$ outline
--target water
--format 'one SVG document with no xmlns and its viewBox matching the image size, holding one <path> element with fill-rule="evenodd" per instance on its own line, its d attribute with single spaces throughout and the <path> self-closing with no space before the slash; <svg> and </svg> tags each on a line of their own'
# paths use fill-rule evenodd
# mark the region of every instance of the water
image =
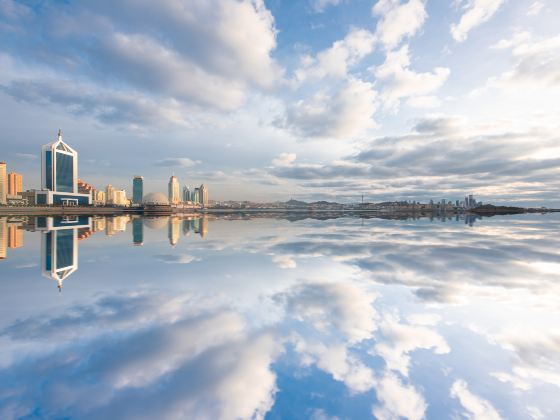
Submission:
<svg viewBox="0 0 560 420">
<path fill-rule="evenodd" d="M 0 228 L 0 418 L 209 418 L 356 418 L 462 418 L 560 418 L 560 218 L 559 214 L 506 216 L 480 219 L 395 220 L 349 218 L 288 220 L 280 218 L 128 218 L 1 218 Z"/>
</svg>

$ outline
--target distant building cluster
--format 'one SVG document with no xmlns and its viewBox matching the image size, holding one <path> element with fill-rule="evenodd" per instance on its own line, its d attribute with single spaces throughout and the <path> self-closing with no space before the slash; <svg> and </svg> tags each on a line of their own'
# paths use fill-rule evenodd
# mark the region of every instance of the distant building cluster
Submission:
<svg viewBox="0 0 560 420">
<path fill-rule="evenodd" d="M 78 152 L 63 141 L 61 129 L 56 140 L 41 147 L 41 188 L 37 190 L 31 190 L 23 191 L 23 175 L 13 172 L 7 173 L 7 166 L 6 162 L 0 162 L 0 205 L 50 205 L 73 206 L 93 205 L 98 206 L 140 206 L 145 202 L 144 189 L 144 178 L 138 175 L 134 176 L 132 182 L 132 198 L 127 197 L 126 190 L 117 188 L 110 184 L 103 189 L 96 189 L 90 184 L 78 177 Z M 181 191 L 177 177 L 172 176 L 169 183 L 167 204 L 178 206 L 206 207 L 208 203 L 208 189 L 204 184 L 190 192 L 187 186 Z"/>
</svg>

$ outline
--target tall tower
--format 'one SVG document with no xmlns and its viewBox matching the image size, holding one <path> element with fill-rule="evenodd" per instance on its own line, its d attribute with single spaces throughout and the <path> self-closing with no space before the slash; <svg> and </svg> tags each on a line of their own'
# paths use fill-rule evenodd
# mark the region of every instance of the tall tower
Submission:
<svg viewBox="0 0 560 420">
<path fill-rule="evenodd" d="M 0 162 L 0 204 L 6 204 L 7 202 L 8 185 L 7 184 L 7 166 L 5 162 Z"/>
<path fill-rule="evenodd" d="M 17 173 L 12 172 L 8 174 L 8 194 L 11 195 L 17 195 L 23 191 L 23 188 L 22 175 Z"/>
<path fill-rule="evenodd" d="M 202 184 L 199 189 L 200 199 L 200 203 L 203 207 L 207 207 L 208 205 L 208 191 L 207 187 L 203 184 Z"/>
<path fill-rule="evenodd" d="M 42 170 L 41 175 L 41 191 L 36 191 L 36 203 L 41 204 L 70 206 L 85 205 L 91 204 L 91 194 L 80 193 L 78 189 L 78 153 L 62 140 L 62 131 L 59 130 L 57 140 L 42 146 L 41 157 Z"/>
<path fill-rule="evenodd" d="M 132 200 L 134 204 L 140 204 L 142 203 L 143 193 L 143 177 L 141 176 L 134 176 L 133 181 L 133 198 Z"/>
<path fill-rule="evenodd" d="M 186 186 L 184 187 L 183 188 L 183 200 L 184 202 L 191 201 L 191 196 L 189 188 Z"/>
<path fill-rule="evenodd" d="M 171 175 L 168 185 L 168 197 L 170 204 L 177 204 L 181 201 L 180 198 L 180 187 L 178 179 L 173 175 L 172 177 Z"/>
<path fill-rule="evenodd" d="M 105 196 L 106 204 L 114 204 L 114 187 L 110 184 L 106 186 L 106 192 Z"/>
</svg>

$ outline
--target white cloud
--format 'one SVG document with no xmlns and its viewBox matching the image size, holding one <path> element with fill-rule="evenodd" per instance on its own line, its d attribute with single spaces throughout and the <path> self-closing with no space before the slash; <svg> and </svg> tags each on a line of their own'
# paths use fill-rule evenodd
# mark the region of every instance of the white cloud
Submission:
<svg viewBox="0 0 560 420">
<path fill-rule="evenodd" d="M 326 77 L 333 77 L 346 78 L 349 67 L 356 64 L 373 51 L 375 39 L 373 34 L 368 30 L 353 28 L 342 40 L 338 40 L 329 48 L 319 52 L 314 58 L 308 55 L 302 57 L 301 62 L 301 67 L 296 70 L 295 76 L 297 83 L 309 80 L 317 80 Z"/>
<path fill-rule="evenodd" d="M 518 89 L 524 86 L 560 86 L 560 35 L 547 38 L 537 38 L 529 32 L 518 32 L 510 39 L 503 39 L 491 47 L 500 50 L 511 50 L 512 55 L 515 62 L 513 69 L 504 73 L 499 77 L 489 82 L 489 86 L 498 86 L 507 87 L 511 89 Z"/>
<path fill-rule="evenodd" d="M 407 105 L 414 108 L 425 109 L 436 108 L 440 106 L 441 102 L 437 96 L 429 95 L 425 95 L 427 96 L 422 96 L 410 97 L 406 102 Z"/>
<path fill-rule="evenodd" d="M 297 267 L 297 263 L 296 262 L 292 257 L 283 255 L 278 255 L 280 256 L 274 256 L 273 258 L 273 262 L 279 267 L 283 269 L 292 269 Z"/>
<path fill-rule="evenodd" d="M 385 46 L 389 50 L 397 46 L 406 37 L 414 36 L 422 27 L 427 17 L 423 1 L 419 0 L 410 0 L 402 2 L 401 0 L 380 0 L 374 5 L 372 10 L 374 14 L 380 16 L 376 29 L 375 35 L 379 42 Z"/>
<path fill-rule="evenodd" d="M 506 0 L 473 0 L 468 3 L 462 16 L 457 24 L 451 24 L 451 33 L 454 39 L 458 42 L 462 42 L 466 40 L 470 31 L 481 24 L 489 20 L 499 9 Z"/>
<path fill-rule="evenodd" d="M 397 50 L 389 52 L 386 57 L 384 63 L 374 69 L 374 73 L 377 79 L 384 83 L 381 93 L 381 98 L 386 108 L 398 108 L 401 98 L 418 96 L 422 97 L 437 90 L 445 83 L 449 76 L 450 72 L 448 68 L 440 67 L 436 67 L 433 72 L 417 73 L 410 68 L 410 56 L 408 44 Z"/>
<path fill-rule="evenodd" d="M 316 94 L 309 100 L 301 100 L 288 107 L 285 120 L 278 125 L 292 129 L 298 134 L 308 137 L 351 138 L 375 126 L 373 115 L 377 108 L 377 94 L 372 83 L 367 82 L 351 77 L 346 83 L 333 94 L 322 91 Z"/>
<path fill-rule="evenodd" d="M 423 419 L 427 406 L 424 398 L 413 386 L 403 384 L 395 375 L 387 373 L 377 383 L 375 387 L 376 397 L 380 401 L 381 405 L 372 408 L 372 413 L 376 419 L 383 420 L 405 418 L 409 420 L 418 420 Z"/>
<path fill-rule="evenodd" d="M 474 394 L 468 389 L 467 383 L 463 380 L 456 380 L 453 384 L 450 392 L 450 396 L 459 400 L 461 404 L 466 411 L 464 415 L 473 420 L 498 420 L 502 418 L 493 406 L 489 402 Z"/>
<path fill-rule="evenodd" d="M 540 0 L 537 0 L 532 3 L 527 12 L 528 17 L 529 16 L 535 16 L 539 14 L 545 6 L 544 2 Z"/>
<path fill-rule="evenodd" d="M 335 6 L 341 3 L 341 0 L 311 0 L 311 5 L 314 11 L 318 13 L 324 12 L 329 6 Z"/>
<path fill-rule="evenodd" d="M 167 158 L 157 161 L 156 164 L 157 166 L 172 167 L 190 167 L 200 163 L 200 161 L 189 159 L 191 158 Z"/>
<path fill-rule="evenodd" d="M 272 164 L 275 166 L 288 166 L 294 162 L 298 156 L 294 153 L 282 153 L 272 160 Z"/>
</svg>

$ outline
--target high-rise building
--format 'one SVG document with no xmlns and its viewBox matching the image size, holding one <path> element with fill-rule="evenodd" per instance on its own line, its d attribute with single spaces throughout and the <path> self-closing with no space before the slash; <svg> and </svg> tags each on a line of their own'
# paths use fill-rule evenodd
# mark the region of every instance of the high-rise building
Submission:
<svg viewBox="0 0 560 420">
<path fill-rule="evenodd" d="M 113 204 L 117 206 L 127 206 L 128 204 L 128 200 L 126 196 L 126 191 L 124 190 L 114 190 L 113 195 Z"/>
<path fill-rule="evenodd" d="M 99 205 L 105 205 L 106 203 L 106 192 L 101 190 L 97 190 L 96 192 L 95 190 L 94 204 Z"/>
<path fill-rule="evenodd" d="M 8 174 L 8 194 L 14 196 L 19 195 L 23 190 L 23 188 L 22 175 L 17 173 L 12 172 Z"/>
<path fill-rule="evenodd" d="M 23 246 L 23 229 L 22 229 L 18 226 L 14 224 L 10 224 L 9 226 L 8 224 L 8 248 L 19 248 Z"/>
<path fill-rule="evenodd" d="M 177 204 L 181 201 L 180 198 L 180 187 L 178 179 L 173 175 L 172 177 L 171 175 L 168 185 L 168 195 L 169 203 L 172 204 Z"/>
<path fill-rule="evenodd" d="M 134 176 L 133 181 L 133 195 L 132 200 L 134 204 L 140 204 L 142 203 L 143 193 L 143 177 L 141 176 Z"/>
<path fill-rule="evenodd" d="M 106 186 L 105 196 L 106 204 L 111 205 L 115 204 L 114 203 L 114 187 L 110 184 Z"/>
<path fill-rule="evenodd" d="M 40 205 L 45 204 L 70 205 L 87 205 L 91 204 L 91 194 L 83 194 L 78 192 L 78 153 L 62 140 L 62 133 L 59 129 L 57 140 L 43 146 L 41 156 L 42 168 L 41 185 L 42 189 L 36 192 L 36 203 Z"/>
<path fill-rule="evenodd" d="M 192 194 L 192 201 L 195 203 L 200 203 L 200 190 L 199 188 L 195 188 Z"/>
<path fill-rule="evenodd" d="M 0 260 L 2 259 L 6 259 L 7 255 L 8 237 L 8 231 L 7 218 L 4 217 L 0 217 Z"/>
<path fill-rule="evenodd" d="M 7 202 L 8 187 L 7 182 L 7 166 L 5 162 L 0 162 L 0 204 L 6 204 Z"/>
<path fill-rule="evenodd" d="M 183 201 L 186 202 L 191 201 L 191 194 L 189 189 L 186 185 L 184 188 L 183 186 Z"/>
<path fill-rule="evenodd" d="M 207 207 L 208 205 L 208 191 L 207 187 L 203 184 L 202 184 L 199 189 L 200 197 L 200 203 L 203 207 Z"/>
</svg>

